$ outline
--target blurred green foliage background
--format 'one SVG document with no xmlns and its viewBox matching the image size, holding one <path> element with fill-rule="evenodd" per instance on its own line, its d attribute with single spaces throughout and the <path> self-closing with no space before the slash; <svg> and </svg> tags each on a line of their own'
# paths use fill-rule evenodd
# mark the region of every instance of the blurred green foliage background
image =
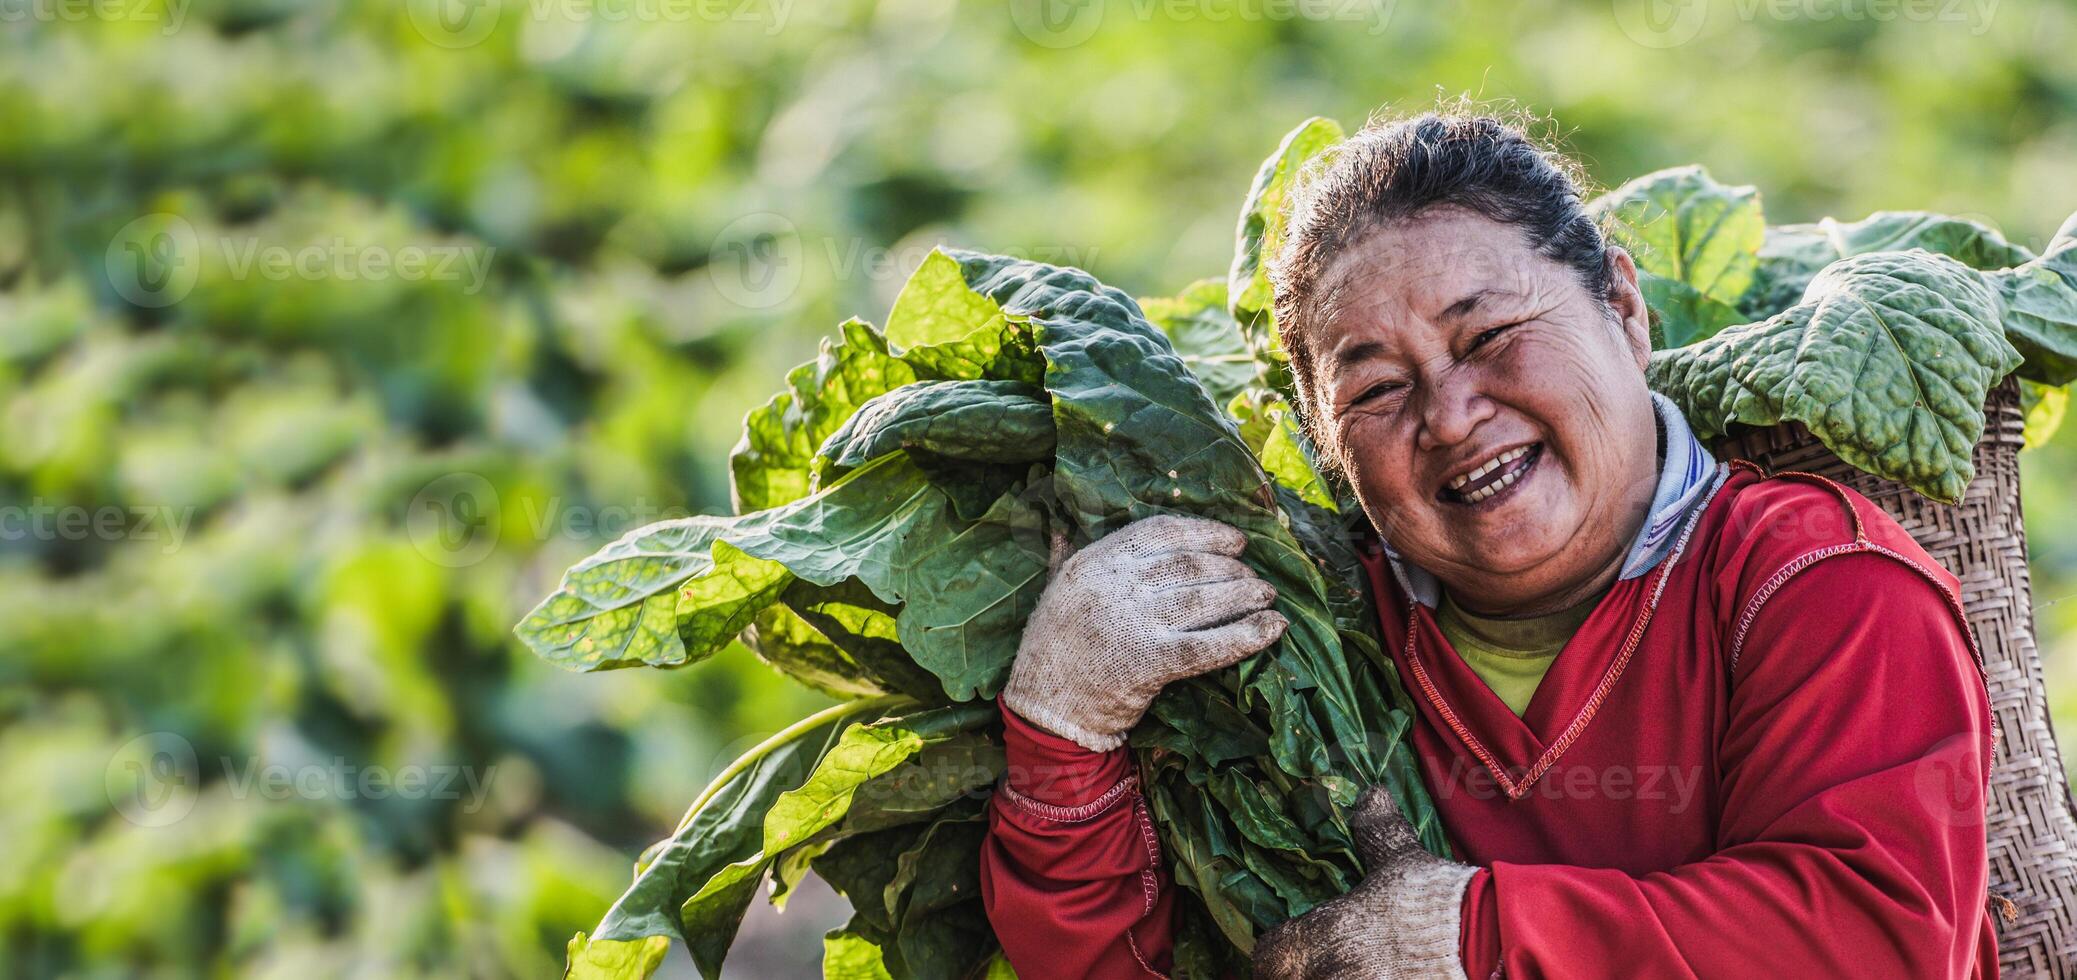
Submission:
<svg viewBox="0 0 2077 980">
<path fill-rule="evenodd" d="M 640 522 L 728 508 L 725 457 L 741 421 L 845 314 L 877 319 L 929 246 L 944 241 L 1074 265 L 1146 296 L 1224 272 L 1236 207 L 1257 162 L 1298 119 L 1320 113 L 1354 124 L 1379 105 L 1414 110 L 1463 92 L 1533 111 L 1604 187 L 1659 166 L 1701 161 L 1722 180 L 1759 184 L 1773 223 L 1911 207 L 1970 215 L 2038 251 L 2077 197 L 2077 10 L 2044 0 L 1719 0 L 1438 4 L 1405 0 L 830 0 L 337 0 L 11 0 L 0 4 L 0 727 L 0 972 L 31 976 L 544 976 L 620 890 L 634 857 L 736 752 L 820 703 L 739 649 L 689 671 L 568 676 L 533 659 L 507 631 L 568 564 Z M 2044 652 L 2061 715 L 2077 711 L 2077 436 L 2027 455 L 2027 497 Z M 733 967 L 748 977 L 808 971 L 823 923 L 796 905 L 788 920 L 753 919 Z"/>
</svg>

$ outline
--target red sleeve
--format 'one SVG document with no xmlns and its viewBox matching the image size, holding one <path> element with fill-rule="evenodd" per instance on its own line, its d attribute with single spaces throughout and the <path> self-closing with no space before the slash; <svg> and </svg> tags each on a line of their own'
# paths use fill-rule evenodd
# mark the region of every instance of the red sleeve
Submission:
<svg viewBox="0 0 2077 980">
<path fill-rule="evenodd" d="M 1497 910 L 1500 956 L 1506 977 L 1796 977 L 1813 976 L 1968 977 L 1997 967 L 1985 909 L 1988 873 L 1983 812 L 1992 727 L 1985 688 L 1957 613 L 1934 584 L 1898 560 L 1864 552 L 1822 560 L 1753 600 L 1734 670 L 1727 728 L 1718 754 L 1723 800 L 1717 854 L 1700 862 L 1636 878 L 1612 869 L 1495 863 L 1488 904 Z"/>
<path fill-rule="evenodd" d="M 1493 898 L 1492 878 L 1489 870 L 1480 868 L 1468 883 L 1461 911 L 1460 934 L 1460 956 L 1465 973 L 1469 980 L 1488 980 L 1496 975 L 1500 964 L 1500 934 L 1498 910 Z"/>
<path fill-rule="evenodd" d="M 1026 977 L 1140 978 L 1166 975 L 1172 956 L 1172 890 L 1161 864 L 1158 841 L 1126 748 L 1098 754 L 1039 728 L 1004 708 L 1007 777 L 989 804 L 989 834 L 980 856 L 981 887 L 985 908 L 1011 966 Z"/>
</svg>

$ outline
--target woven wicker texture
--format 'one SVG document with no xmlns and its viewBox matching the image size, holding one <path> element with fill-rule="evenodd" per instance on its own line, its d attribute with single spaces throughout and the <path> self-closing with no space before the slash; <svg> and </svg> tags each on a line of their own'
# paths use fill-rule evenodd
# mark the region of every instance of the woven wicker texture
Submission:
<svg viewBox="0 0 2077 980">
<path fill-rule="evenodd" d="M 1796 423 L 1734 435 L 1718 447 L 1720 456 L 1749 459 L 1769 471 L 1812 471 L 1854 488 L 1890 513 L 1937 560 L 1961 580 L 1963 602 L 1983 654 L 1985 674 L 2000 736 L 1990 782 L 1987 831 L 1993 895 L 2012 904 L 1996 902 L 2002 972 L 2006 977 L 2077 977 L 2077 850 L 2077 823 L 2048 712 L 2042 669 L 2035 642 L 2020 493 L 2018 453 L 2023 441 L 2017 384 L 2009 380 L 1993 392 L 1986 406 L 1988 429 L 1974 456 L 1977 473 L 1960 504 L 1944 505 L 1842 463 Z"/>
</svg>

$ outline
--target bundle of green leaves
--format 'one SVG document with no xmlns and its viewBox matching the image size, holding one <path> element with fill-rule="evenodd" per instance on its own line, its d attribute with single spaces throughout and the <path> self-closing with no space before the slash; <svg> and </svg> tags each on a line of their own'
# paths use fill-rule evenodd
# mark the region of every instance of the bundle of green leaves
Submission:
<svg viewBox="0 0 2077 980">
<path fill-rule="evenodd" d="M 1262 455 L 1303 462 L 1291 423 L 1270 394 L 1244 396 L 1249 425 L 1231 420 L 1136 302 L 1077 271 L 971 253 L 934 252 L 898 297 L 885 334 L 855 320 L 768 405 L 752 413 L 733 463 L 741 514 L 670 521 L 634 532 L 578 566 L 519 629 L 535 650 L 568 667 L 674 666 L 705 657 L 744 631 L 767 662 L 848 701 L 754 750 L 713 785 L 577 954 L 577 963 L 624 962 L 625 943 L 679 936 L 705 972 L 714 973 L 758 884 L 771 875 L 781 896 L 811 868 L 852 900 L 857 917 L 830 941 L 832 961 L 877 960 L 896 976 L 965 976 L 995 952 L 976 888 L 983 799 L 1004 764 L 992 705 L 1045 580 L 1051 539 L 1082 543 L 1159 512 L 1212 516 L 1249 532 L 1245 561 L 1276 586 L 1292 628 L 1267 655 L 1166 692 L 1134 737 L 1150 802 L 1192 903 L 1191 962 L 1209 972 L 1246 949 L 1255 932 L 1347 889 L 1358 873 L 1342 812 L 1365 786 L 1384 781 L 1399 790 L 1434 848 L 1445 847 L 1402 740 L 1410 720 L 1370 631 L 1354 555 L 1316 478 L 1291 486 L 1269 476 Z M 1210 287 L 1160 312 L 1170 325 L 1225 311 Z"/>
<path fill-rule="evenodd" d="M 1369 784 L 1389 785 L 1432 851 L 1448 848 L 1406 743 L 1410 704 L 1379 644 L 1352 541 L 1362 517 L 1320 477 L 1289 407 L 1289 367 L 1277 344 L 1264 258 L 1281 246 L 1285 205 L 1303 167 L 1343 139 L 1335 123 L 1315 118 L 1292 132 L 1263 165 L 1243 207 L 1232 270 L 1166 299 L 1136 301 L 1079 271 L 967 252 L 934 251 L 907 283 L 882 330 L 853 319 L 748 422 L 731 462 L 737 514 L 668 521 L 633 532 L 575 567 L 517 631 L 544 658 L 577 670 L 693 664 L 740 636 L 774 667 L 842 701 L 754 748 L 712 781 L 671 837 L 644 853 L 633 885 L 570 954 L 572 976 L 647 976 L 675 936 L 713 977 L 760 882 L 780 904 L 810 869 L 852 901 L 854 919 L 826 938 L 826 975 L 947 977 L 1006 972 L 979 904 L 977 866 L 986 797 L 1005 766 L 993 705 L 1045 578 L 1051 541 L 1081 544 L 1160 512 L 1215 517 L 1248 532 L 1247 563 L 1276 587 L 1291 628 L 1266 654 L 1164 691 L 1130 741 L 1181 895 L 1177 973 L 1243 975 L 1254 934 L 1345 890 L 1360 876 L 1342 811 Z M 1649 374 L 1707 437 L 1740 426 L 1801 420 L 1846 460 L 1945 500 L 1960 496 L 1989 388 L 2016 368 L 2036 389 L 2044 425 L 2077 367 L 2077 247 L 2067 226 L 2039 257 L 1964 219 L 1887 212 L 1857 223 L 1764 227 L 1757 194 L 1686 167 L 1642 177 L 1591 204 L 1639 263 L 1660 346 Z"/>
</svg>

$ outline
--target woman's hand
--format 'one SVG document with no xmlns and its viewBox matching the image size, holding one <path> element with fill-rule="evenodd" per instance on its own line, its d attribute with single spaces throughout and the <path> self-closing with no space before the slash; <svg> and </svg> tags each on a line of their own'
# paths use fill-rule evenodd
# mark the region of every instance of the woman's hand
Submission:
<svg viewBox="0 0 2077 980">
<path fill-rule="evenodd" d="M 1276 591 L 1237 559 L 1247 543 L 1242 531 L 1215 521 L 1163 515 L 1140 520 L 1074 554 L 1058 567 L 1027 624 L 1001 702 L 1025 719 L 1096 752 L 1117 748 L 1165 683 L 1225 667 L 1267 647 L 1283 634 L 1288 620 L 1270 608 Z"/>
<path fill-rule="evenodd" d="M 1255 976 L 1264 980 L 1309 980 L 1338 977 L 1465 979 L 1460 953 L 1461 911 L 1465 891 L 1476 869 L 1439 858 L 1424 850 L 1387 789 L 1374 785 L 1358 802 L 1348 821 L 1358 856 L 1369 871 L 1355 889 L 1273 929 L 1256 943 L 1252 960 Z"/>
</svg>

